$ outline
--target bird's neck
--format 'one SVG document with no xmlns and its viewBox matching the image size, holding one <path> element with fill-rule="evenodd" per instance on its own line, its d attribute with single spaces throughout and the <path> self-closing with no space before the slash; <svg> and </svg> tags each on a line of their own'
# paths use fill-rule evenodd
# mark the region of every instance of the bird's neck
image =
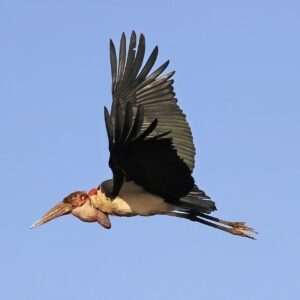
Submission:
<svg viewBox="0 0 300 300">
<path fill-rule="evenodd" d="M 112 200 L 105 195 L 99 188 L 96 193 L 90 196 L 90 200 L 92 205 L 96 208 L 100 210 L 105 213 L 109 214 L 113 214 Z"/>
</svg>

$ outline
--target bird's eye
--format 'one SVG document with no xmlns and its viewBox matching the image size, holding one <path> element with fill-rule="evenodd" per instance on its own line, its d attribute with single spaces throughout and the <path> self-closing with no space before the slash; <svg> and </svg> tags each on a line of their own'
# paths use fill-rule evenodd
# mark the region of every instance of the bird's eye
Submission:
<svg viewBox="0 0 300 300">
<path fill-rule="evenodd" d="M 77 198 L 77 194 L 74 194 L 73 197 L 73 199 Z"/>
</svg>

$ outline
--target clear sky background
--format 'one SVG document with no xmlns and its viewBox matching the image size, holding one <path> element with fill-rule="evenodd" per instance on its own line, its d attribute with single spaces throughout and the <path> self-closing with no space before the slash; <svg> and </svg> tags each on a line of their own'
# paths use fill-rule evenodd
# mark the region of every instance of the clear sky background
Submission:
<svg viewBox="0 0 300 300">
<path fill-rule="evenodd" d="M 300 6 L 299 1 L 27 1 L 0 1 L 0 43 L 1 157 L 1 197 L 0 298 L 5 300 L 92 299 L 219 299 L 223 300 L 296 299 L 300 292 L 299 228 L 300 128 Z M 195 176 L 197 182 L 216 202 L 219 210 L 213 215 L 230 220 L 245 220 L 259 231 L 258 241 L 235 237 L 202 225 L 180 219 L 161 217 L 112 218 L 112 230 L 106 230 L 95 224 L 86 224 L 68 215 L 34 230 L 28 227 L 51 207 L 73 190 L 89 190 L 111 176 L 107 163 L 108 153 L 102 107 L 111 103 L 108 43 L 110 37 L 118 44 L 122 31 L 129 35 L 133 29 L 145 33 L 148 54 L 156 44 L 160 46 L 158 64 L 171 59 L 169 70 L 175 69 L 175 91 L 192 127 L 197 150 Z"/>
</svg>

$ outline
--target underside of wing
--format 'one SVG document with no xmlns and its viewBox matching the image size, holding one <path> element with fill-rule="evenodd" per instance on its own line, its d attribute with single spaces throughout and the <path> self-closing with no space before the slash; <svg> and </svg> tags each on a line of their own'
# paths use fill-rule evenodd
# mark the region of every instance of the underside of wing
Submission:
<svg viewBox="0 0 300 300">
<path fill-rule="evenodd" d="M 172 140 L 169 136 L 169 131 L 162 134 L 155 134 L 158 123 L 156 118 L 145 130 L 141 130 L 144 119 L 143 106 L 138 106 L 137 112 L 134 114 L 130 103 L 127 103 L 124 115 L 119 107 L 116 108 L 115 116 L 115 126 L 113 126 L 112 117 L 105 108 L 105 118 L 109 141 L 110 157 L 109 164 L 113 172 L 113 184 L 111 196 L 116 197 L 120 190 L 124 180 L 132 180 L 136 183 L 152 193 L 160 196 L 169 202 L 174 203 L 190 192 L 194 184 L 194 180 L 188 167 L 182 159 L 178 155 L 172 144 Z"/>
<path fill-rule="evenodd" d="M 140 36 L 138 46 L 136 44 L 136 33 L 132 32 L 128 49 L 126 49 L 126 39 L 123 33 L 120 44 L 119 56 L 117 57 L 115 47 L 112 41 L 110 43 L 110 49 L 112 80 L 112 86 L 113 102 L 111 112 L 113 127 L 117 105 L 124 113 L 126 103 L 130 102 L 135 113 L 138 106 L 143 106 L 144 116 L 144 121 L 141 128 L 141 131 L 145 130 L 155 118 L 158 122 L 155 132 L 150 134 L 150 136 L 170 131 L 169 137 L 172 139 L 172 143 L 177 153 L 192 172 L 194 166 L 195 148 L 193 142 L 191 130 L 184 114 L 177 104 L 177 100 L 175 97 L 172 78 L 174 71 L 162 76 L 163 71 L 167 68 L 169 61 L 168 61 L 152 72 L 152 70 L 158 54 L 158 47 L 155 47 L 145 64 L 143 64 L 145 53 L 145 39 L 143 35 Z"/>
</svg>

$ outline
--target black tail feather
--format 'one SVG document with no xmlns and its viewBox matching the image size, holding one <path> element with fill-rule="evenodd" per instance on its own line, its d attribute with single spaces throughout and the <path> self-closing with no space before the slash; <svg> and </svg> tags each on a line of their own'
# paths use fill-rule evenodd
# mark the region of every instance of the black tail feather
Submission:
<svg viewBox="0 0 300 300">
<path fill-rule="evenodd" d="M 193 188 L 189 193 L 189 194 L 184 197 L 180 198 L 181 199 L 177 203 L 182 210 L 193 214 L 203 213 L 208 214 L 217 209 L 215 205 L 215 202 L 211 200 L 209 196 L 206 195 L 204 191 L 200 190 L 195 184 Z"/>
</svg>

